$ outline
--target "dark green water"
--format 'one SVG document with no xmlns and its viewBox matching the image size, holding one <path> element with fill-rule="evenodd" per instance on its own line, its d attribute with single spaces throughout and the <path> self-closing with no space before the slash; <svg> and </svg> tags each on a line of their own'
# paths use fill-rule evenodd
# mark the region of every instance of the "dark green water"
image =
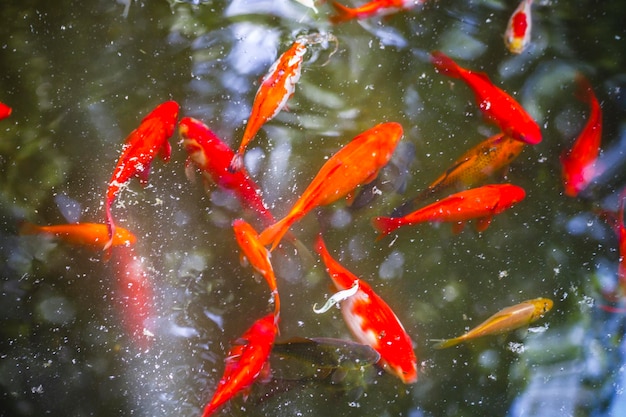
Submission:
<svg viewBox="0 0 626 417">
<path fill-rule="evenodd" d="M 339 39 L 339 48 L 326 65 L 324 51 L 316 62 L 307 62 L 289 107 L 264 127 L 249 148 L 248 166 L 277 217 L 284 215 L 327 158 L 357 134 L 383 121 L 401 122 L 406 132 L 396 157 L 414 152 L 404 195 L 389 191 L 359 210 L 348 210 L 343 200 L 306 217 L 292 231 L 309 246 L 323 223 L 329 249 L 345 266 L 371 284 L 394 309 L 414 342 L 420 365 L 419 382 L 407 386 L 389 374 L 375 373 L 336 384 L 283 382 L 272 395 L 264 397 L 264 384 L 255 385 L 246 403 L 238 395 L 221 415 L 470 416 L 500 415 L 521 416 L 616 416 L 624 414 L 624 313 L 606 313 L 600 289 L 609 290 L 615 285 L 619 254 L 615 233 L 593 214 L 593 208 L 616 209 L 617 195 L 625 184 L 626 67 L 624 13 L 619 2 L 537 2 L 533 7 L 533 38 L 529 50 L 517 57 L 507 53 L 501 38 L 516 1 L 437 1 L 424 8 L 384 19 L 333 26 L 326 21 L 332 7 L 322 4 L 317 16 L 294 1 L 214 1 L 196 5 L 164 1 L 132 2 L 125 17 L 123 4 L 105 0 L 57 4 L 40 1 L 3 2 L 0 35 L 0 101 L 13 106 L 13 115 L 0 123 L 0 398 L 0 416 L 67 415 L 197 416 L 214 391 L 230 344 L 268 310 L 266 285 L 253 280 L 250 267 L 242 267 L 229 223 L 244 213 L 222 193 L 185 178 L 185 155 L 174 137 L 171 162 L 155 161 L 147 189 L 134 180 L 118 199 L 116 218 L 140 237 L 135 252 L 142 258 L 153 289 L 150 327 L 155 335 L 148 349 L 135 345 L 125 326 L 129 312 L 120 289 L 115 260 L 104 262 L 99 254 L 33 236 L 17 236 L 17 225 L 22 218 L 38 224 L 104 220 L 103 197 L 124 138 L 154 106 L 171 98 L 181 103 L 182 115 L 200 118 L 233 147 L 239 142 L 260 78 L 300 32 L 330 31 Z M 542 127 L 543 143 L 526 148 L 507 173 L 506 180 L 525 188 L 528 197 L 515 208 L 496 217 L 487 231 L 478 234 L 471 226 L 456 236 L 447 225 L 400 229 L 393 237 L 377 242 L 369 219 L 389 211 L 427 186 L 461 154 L 497 130 L 482 119 L 469 88 L 434 71 L 427 54 L 437 48 L 467 67 L 482 71 L 521 102 Z M 320 264 L 306 271 L 288 250 L 274 254 L 283 306 L 280 340 L 295 336 L 351 337 L 338 310 L 316 316 L 311 307 L 330 296 L 329 281 Z M 582 71 L 590 80 L 605 112 L 602 159 L 607 171 L 578 199 L 564 197 L 558 156 L 580 131 L 588 115 L 588 107 L 574 98 L 574 71 Z M 540 295 L 554 300 L 555 308 L 530 331 L 489 338 L 443 351 L 433 350 L 431 340 L 457 335 L 502 308 Z M 79 208 L 67 214 L 68 199 Z M 384 178 L 395 180 L 397 175 L 389 169 Z"/>
</svg>

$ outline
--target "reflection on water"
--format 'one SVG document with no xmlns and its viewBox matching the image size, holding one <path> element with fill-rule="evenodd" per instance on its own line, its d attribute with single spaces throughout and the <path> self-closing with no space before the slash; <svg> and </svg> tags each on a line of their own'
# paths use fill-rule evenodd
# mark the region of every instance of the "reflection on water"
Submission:
<svg viewBox="0 0 626 417">
<path fill-rule="evenodd" d="M 11 117 L 0 122 L 0 270 L 3 276 L 0 303 L 0 402 L 7 415 L 198 415 L 217 385 L 231 342 L 267 311 L 269 294 L 241 263 L 229 223 L 238 216 L 250 217 L 230 196 L 201 181 L 192 182 L 184 175 L 185 155 L 174 137 L 171 162 L 155 161 L 148 186 L 142 189 L 134 179 L 114 207 L 120 223 L 142 238 L 134 249 L 132 276 L 146 277 L 151 288 L 148 313 L 129 310 L 138 297 L 119 276 L 120 261 L 42 237 L 16 235 L 20 219 L 40 224 L 103 220 L 102 199 L 124 138 L 157 103 L 172 99 L 181 103 L 183 115 L 200 118 L 233 147 L 239 143 L 260 80 L 274 60 L 303 32 L 332 32 L 340 41 L 333 58 L 307 56 L 298 87 L 288 106 L 260 131 L 246 154 L 246 164 L 277 218 L 285 214 L 328 157 L 358 133 L 386 120 L 402 123 L 406 134 L 393 160 L 370 189 L 347 205 L 342 201 L 308 216 L 291 229 L 309 247 L 321 226 L 341 263 L 368 282 L 395 310 L 413 341 L 422 365 L 418 383 L 409 386 L 371 366 L 363 375 L 320 381 L 276 380 L 254 387 L 247 402 L 236 397 L 222 414 L 245 415 L 578 415 L 615 416 L 624 414 L 624 304 L 609 297 L 616 284 L 618 243 L 612 229 L 596 216 L 596 209 L 614 210 L 626 178 L 624 167 L 624 13 L 618 2 L 584 2 L 574 9 L 562 2 L 535 1 L 532 43 L 526 52 L 514 57 L 505 50 L 501 35 L 516 1 L 430 2 L 422 9 L 378 19 L 330 25 L 331 4 L 318 4 L 318 14 L 295 1 L 168 2 L 96 1 L 58 5 L 34 0 L 4 5 L 6 20 L 2 32 L 0 100 L 14 107 Z M 544 142 L 525 149 L 506 173 L 506 181 L 525 187 L 527 198 L 480 234 L 469 228 L 455 236 L 448 226 L 418 225 L 377 242 L 369 221 L 421 192 L 464 152 L 498 131 L 483 120 L 468 86 L 437 73 L 428 61 L 428 53 L 439 48 L 467 67 L 486 72 L 496 84 L 514 95 L 540 124 Z M 273 255 L 283 304 L 281 340 L 297 336 L 351 338 L 338 309 L 317 316 L 311 307 L 333 293 L 321 264 L 309 269 L 289 246 Z M 583 128 L 589 108 L 574 98 L 576 70 L 588 75 L 604 109 L 604 128 L 601 161 L 606 170 L 579 199 L 563 197 L 558 157 Z M 556 305 L 537 327 L 440 351 L 432 350 L 432 341 L 474 326 L 501 308 L 538 296 L 552 297 Z M 133 342 L 131 326 L 146 327 L 145 346 Z M 139 326 L 132 320 L 147 314 Z"/>
</svg>

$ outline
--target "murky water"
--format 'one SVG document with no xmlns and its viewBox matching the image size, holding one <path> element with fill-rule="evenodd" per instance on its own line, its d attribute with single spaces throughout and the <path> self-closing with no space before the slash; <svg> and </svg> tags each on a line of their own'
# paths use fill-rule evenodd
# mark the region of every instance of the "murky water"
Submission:
<svg viewBox="0 0 626 417">
<path fill-rule="evenodd" d="M 255 384 L 246 402 L 238 395 L 221 413 L 225 415 L 388 415 L 392 416 L 577 415 L 618 416 L 624 413 L 624 304 L 607 313 L 605 296 L 615 286 L 619 254 L 616 235 L 593 211 L 598 208 L 613 210 L 625 181 L 624 14 L 619 2 L 537 1 L 533 8 L 533 40 L 527 52 L 514 57 L 505 50 L 501 35 L 517 1 L 441 1 L 395 16 L 333 26 L 327 21 L 333 7 L 323 3 L 317 16 L 295 1 L 129 2 L 101 1 L 84 2 L 9 2 L 2 5 L 0 101 L 13 106 L 13 115 L 0 123 L 0 265 L 2 276 L 0 307 L 0 401 L 5 415 L 199 415 L 218 383 L 230 344 L 268 310 L 268 288 L 252 278 L 252 268 L 242 266 L 229 223 L 236 217 L 256 218 L 225 193 L 185 176 L 185 154 L 174 137 L 172 159 L 166 164 L 156 159 L 146 189 L 133 180 L 114 205 L 116 219 L 140 238 L 133 252 L 143 274 L 150 310 L 138 312 L 120 270 L 128 260 L 114 256 L 107 263 L 100 254 L 37 236 L 17 236 L 18 225 L 23 219 L 39 224 L 104 220 L 103 198 L 123 140 L 158 103 L 172 98 L 181 104 L 183 115 L 201 119 L 234 148 L 239 143 L 261 76 L 299 34 L 318 31 L 334 33 L 340 46 L 334 56 L 322 48 L 308 56 L 289 108 L 266 125 L 249 147 L 246 163 L 277 218 L 285 214 L 325 161 L 357 134 L 383 121 L 401 122 L 405 133 L 391 167 L 382 171 L 382 194 L 359 209 L 349 208 L 343 200 L 308 215 L 291 230 L 309 248 L 321 228 L 331 252 L 348 268 L 368 282 L 393 307 L 414 342 L 421 369 L 417 384 L 405 385 L 391 375 L 372 368 L 362 374 L 334 381 L 285 379 Z M 461 154 L 498 130 L 483 120 L 468 86 L 437 73 L 427 59 L 429 51 L 442 50 L 463 65 L 483 72 L 522 103 L 542 127 L 543 143 L 525 149 L 506 174 L 506 181 L 525 187 L 526 200 L 497 217 L 486 231 L 478 234 L 471 225 L 458 235 L 448 225 L 407 227 L 378 242 L 369 220 L 387 213 L 431 183 Z M 280 341 L 294 336 L 351 338 L 338 309 L 317 316 L 311 308 L 331 295 L 330 282 L 318 260 L 312 268 L 288 246 L 273 253 L 283 303 Z M 570 144 L 586 122 L 588 107 L 574 98 L 576 70 L 588 76 L 604 110 L 603 154 L 604 174 L 578 199 L 564 196 L 558 155 Z M 554 309 L 529 330 L 484 339 L 446 350 L 434 350 L 432 340 L 458 335 L 502 308 L 540 295 L 554 299 Z M 154 336 L 135 338 L 132 333 L 145 326 Z M 406 176 L 394 167 L 409 166 Z"/>
</svg>

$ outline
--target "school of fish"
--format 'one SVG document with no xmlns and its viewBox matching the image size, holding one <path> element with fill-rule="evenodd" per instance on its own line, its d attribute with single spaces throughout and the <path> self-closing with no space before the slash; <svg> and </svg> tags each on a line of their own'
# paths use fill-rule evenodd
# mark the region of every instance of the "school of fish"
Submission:
<svg viewBox="0 0 626 417">
<path fill-rule="evenodd" d="M 116 200 L 133 177 L 138 177 L 143 187 L 149 182 L 150 167 L 158 155 L 167 163 L 172 151 L 170 141 L 176 131 L 187 158 L 184 170 L 191 181 L 199 171 L 206 187 L 217 187 L 233 196 L 241 205 L 240 217 L 232 219 L 232 241 L 238 245 L 243 269 L 248 266 L 266 282 L 273 310 L 262 318 L 248 317 L 251 326 L 240 336 L 231 335 L 234 340 L 224 360 L 223 374 L 216 387 L 200 387 L 214 392 L 206 401 L 202 417 L 213 415 L 239 394 L 247 395 L 255 383 L 270 375 L 269 359 L 280 332 L 281 319 L 281 277 L 276 275 L 271 257 L 285 237 L 295 245 L 302 245 L 299 238 L 309 241 L 311 236 L 300 236 L 293 226 L 315 209 L 335 204 L 374 180 L 391 159 L 401 140 L 409 141 L 401 122 L 381 121 L 360 133 L 345 133 L 349 139 L 324 161 L 311 162 L 320 168 L 312 179 L 301 178 L 308 185 L 290 208 L 280 207 L 287 215 L 277 220 L 264 200 L 264 191 L 246 169 L 245 150 L 265 124 L 272 121 L 295 93 L 310 48 L 327 48 L 329 43 L 339 44 L 337 38 L 328 32 L 298 36 L 267 70 L 256 92 L 240 143 L 235 151 L 228 146 L 236 140 L 221 140 L 209 127 L 213 122 L 184 116 L 179 121 L 180 105 L 174 100 L 163 101 L 147 114 L 119 147 L 120 154 L 115 164 L 111 153 L 112 173 L 102 198 L 104 213 L 100 221 L 40 226 L 24 220 L 19 227 L 21 235 L 39 235 L 103 253 L 103 258 L 117 265 L 122 292 L 130 301 L 127 327 L 130 337 L 145 348 L 155 336 L 147 323 L 151 312 L 151 285 L 147 266 L 133 251 L 133 246 L 144 237 L 132 231 L 132 223 L 123 228 L 113 216 Z M 538 123 L 511 94 L 493 83 L 487 75 L 462 66 L 441 51 L 430 53 L 433 80 L 443 75 L 460 80 L 473 92 L 478 108 L 489 122 L 499 129 L 498 133 L 470 148 L 422 190 L 409 190 L 414 196 L 387 213 L 370 219 L 380 239 L 397 231 L 396 238 L 404 239 L 419 232 L 418 223 L 452 223 L 454 232 L 459 233 L 467 221 L 474 221 L 478 233 L 486 233 L 495 215 L 508 216 L 510 222 L 519 222 L 514 207 L 524 202 L 526 191 L 515 184 L 495 182 L 524 149 L 542 142 L 542 133 Z M 363 278 L 358 277 L 332 257 L 323 239 L 321 225 L 312 248 L 317 253 L 337 291 L 322 308 L 314 307 L 316 313 L 323 313 L 336 304 L 340 309 L 346 326 L 376 364 L 407 385 L 418 381 L 419 365 L 414 346 L 425 343 L 405 329 L 399 318 L 409 315 L 398 302 L 383 300 Z M 602 109 L 591 84 L 582 73 L 573 80 L 577 87 L 576 97 L 590 108 L 587 122 L 574 143 L 562 150 L 563 195 L 574 199 L 585 191 L 603 171 L 599 161 L 602 130 Z M 506 306 L 478 325 L 460 336 L 439 341 L 435 348 L 446 348 L 484 336 L 508 333 L 542 318 L 553 306 L 552 300 L 540 297 Z M 397 13 L 411 13 L 427 4 L 426 0 L 374 0 L 353 9 L 337 1 L 329 2 L 336 13 L 327 18 L 333 24 L 374 18 Z M 513 54 L 522 54 L 532 43 L 531 0 L 523 0 L 511 16 L 504 35 L 504 44 Z M 617 273 L 621 295 L 626 297 L 626 230 L 624 219 L 625 191 L 620 196 L 618 210 L 600 215 L 613 227 L 619 240 L 620 259 Z M 313 349 L 330 342 L 323 339 L 291 339 L 280 345 L 283 355 L 289 355 L 288 344 Z M 0 120 L 11 116 L 12 108 L 0 102 Z M 319 2 L 297 0 L 317 14 Z"/>
</svg>

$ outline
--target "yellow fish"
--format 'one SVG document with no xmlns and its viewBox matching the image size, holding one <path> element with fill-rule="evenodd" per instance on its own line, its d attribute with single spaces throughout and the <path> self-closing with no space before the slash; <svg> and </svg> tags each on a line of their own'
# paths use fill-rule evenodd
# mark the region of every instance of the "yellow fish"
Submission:
<svg viewBox="0 0 626 417">
<path fill-rule="evenodd" d="M 553 307 L 553 301 L 546 298 L 535 298 L 537 299 L 528 300 L 513 306 L 508 307 L 498 312 L 490 317 L 481 324 L 462 335 L 454 338 L 442 340 L 434 346 L 437 349 L 442 349 L 454 346 L 465 341 L 483 336 L 500 334 L 508 332 L 527 325 L 539 319 Z"/>
</svg>

